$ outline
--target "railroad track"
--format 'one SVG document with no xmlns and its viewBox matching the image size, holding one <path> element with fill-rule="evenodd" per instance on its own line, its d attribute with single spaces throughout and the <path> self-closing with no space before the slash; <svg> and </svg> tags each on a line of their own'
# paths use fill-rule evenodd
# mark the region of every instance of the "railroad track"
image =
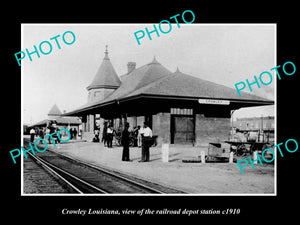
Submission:
<svg viewBox="0 0 300 225">
<path fill-rule="evenodd" d="M 69 192 L 73 193 L 77 193 L 81 194 L 88 193 L 102 193 L 106 194 L 107 192 L 88 183 L 75 176 L 44 160 L 39 157 L 32 154 L 32 153 L 28 152 L 29 156 L 36 162 L 41 165 L 44 169 L 53 174 L 61 180 L 61 183 L 64 182 L 65 186 L 69 186 L 72 191 Z"/>
<path fill-rule="evenodd" d="M 30 157 L 26 158 L 28 159 L 24 158 L 23 163 L 23 194 L 50 194 L 73 193 L 79 193 L 71 187 L 59 177 L 58 177 L 56 173 L 37 162 Z"/>
<path fill-rule="evenodd" d="M 175 193 L 185 193 L 180 191 L 154 183 L 137 178 L 104 168 L 87 164 L 81 161 L 76 160 L 52 151 L 48 149 L 48 150 L 42 153 L 36 152 L 36 156 L 28 152 L 31 158 L 50 170 L 62 179 L 74 191 L 81 194 L 152 194 Z"/>
</svg>

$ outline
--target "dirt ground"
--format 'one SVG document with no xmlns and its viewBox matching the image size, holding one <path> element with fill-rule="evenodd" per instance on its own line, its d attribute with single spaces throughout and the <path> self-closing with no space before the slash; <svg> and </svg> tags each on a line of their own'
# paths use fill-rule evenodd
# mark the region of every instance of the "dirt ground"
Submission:
<svg viewBox="0 0 300 225">
<path fill-rule="evenodd" d="M 106 167 L 165 185 L 182 190 L 190 194 L 231 194 L 274 194 L 275 189 L 274 184 L 275 180 L 274 173 L 274 165 L 265 163 L 262 167 L 259 163 L 255 165 L 255 169 L 252 168 L 250 163 L 243 169 L 244 173 L 241 173 L 237 163 L 183 163 L 181 159 L 192 158 L 197 158 L 200 154 L 201 148 L 184 146 L 171 146 L 169 153 L 169 163 L 163 163 L 161 157 L 161 147 L 150 148 L 150 162 L 139 163 L 141 156 L 141 149 L 136 147 L 130 149 L 130 162 L 125 162 L 121 161 L 122 151 L 122 147 L 105 148 L 102 143 L 80 142 L 68 142 L 55 147 L 48 145 L 48 148 L 58 152 L 89 163 L 95 165 L 102 165 Z"/>
</svg>

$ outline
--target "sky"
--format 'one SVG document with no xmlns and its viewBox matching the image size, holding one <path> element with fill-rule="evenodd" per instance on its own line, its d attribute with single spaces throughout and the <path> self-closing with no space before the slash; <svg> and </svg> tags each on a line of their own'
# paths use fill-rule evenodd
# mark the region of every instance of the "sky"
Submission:
<svg viewBox="0 0 300 225">
<path fill-rule="evenodd" d="M 61 111 L 71 111 L 86 103 L 88 95 L 86 88 L 92 81 L 104 57 L 105 45 L 108 45 L 109 58 L 119 76 L 127 73 L 127 62 L 136 62 L 137 68 L 151 62 L 155 56 L 158 62 L 171 71 L 175 72 L 177 67 L 184 73 L 233 88 L 235 83 L 247 80 L 252 81 L 254 75 L 259 76 L 260 73 L 276 66 L 276 26 L 271 24 L 180 24 L 180 29 L 174 23 L 170 32 L 166 34 L 160 33 L 159 38 L 155 33 L 151 33 L 152 41 L 145 35 L 139 46 L 133 33 L 140 30 L 153 29 L 153 24 L 22 24 L 22 35 L 21 52 L 27 50 L 32 53 L 34 44 L 38 49 L 40 42 L 49 41 L 52 45 L 52 52 L 47 55 L 40 54 L 40 58 L 35 54 L 31 55 L 32 61 L 26 56 L 21 62 L 23 118 L 23 123 L 32 124 L 47 118 L 47 114 L 53 105 L 57 104 Z M 265 116 L 274 116 L 274 106 L 254 107 L 238 110 L 234 113 L 234 117 Z M 276 78 L 271 84 L 260 88 L 253 86 L 253 94 L 273 100 L 275 95 Z M 67 31 L 72 31 L 76 38 L 74 44 L 66 45 L 62 40 L 62 35 Z M 55 40 L 49 39 L 58 35 L 61 49 L 58 49 Z M 66 41 L 72 41 L 71 35 L 66 35 Z M 42 50 L 48 51 L 46 43 Z M 163 30 L 168 30 L 168 25 L 162 27 Z M 275 73 L 271 72 L 275 78 Z"/>
</svg>

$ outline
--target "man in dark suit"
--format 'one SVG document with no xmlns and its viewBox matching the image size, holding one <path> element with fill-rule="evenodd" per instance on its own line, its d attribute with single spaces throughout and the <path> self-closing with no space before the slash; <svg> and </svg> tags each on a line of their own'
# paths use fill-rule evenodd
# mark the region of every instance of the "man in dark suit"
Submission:
<svg viewBox="0 0 300 225">
<path fill-rule="evenodd" d="M 127 121 L 125 124 L 125 127 L 123 131 L 122 132 L 121 143 L 123 147 L 122 160 L 123 161 L 130 161 L 129 154 L 129 134 L 128 127 L 129 129 L 129 124 Z"/>
</svg>

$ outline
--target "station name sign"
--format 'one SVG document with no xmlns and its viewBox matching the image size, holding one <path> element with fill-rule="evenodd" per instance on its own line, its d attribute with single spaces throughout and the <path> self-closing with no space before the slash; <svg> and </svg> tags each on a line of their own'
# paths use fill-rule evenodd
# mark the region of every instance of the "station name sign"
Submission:
<svg viewBox="0 0 300 225">
<path fill-rule="evenodd" d="M 206 104 L 221 105 L 229 105 L 230 103 L 230 101 L 229 100 L 225 100 L 211 99 L 198 99 L 198 102 L 201 104 Z"/>
</svg>

